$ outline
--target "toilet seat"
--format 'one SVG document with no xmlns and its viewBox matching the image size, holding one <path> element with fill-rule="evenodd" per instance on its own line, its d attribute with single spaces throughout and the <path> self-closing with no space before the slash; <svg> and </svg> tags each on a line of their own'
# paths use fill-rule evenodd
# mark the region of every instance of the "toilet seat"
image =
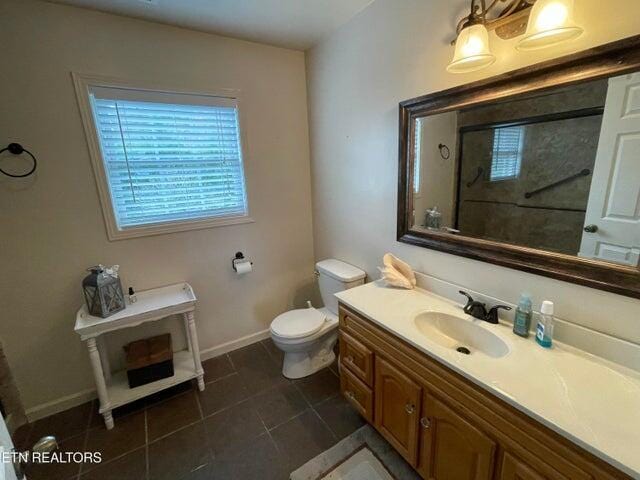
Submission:
<svg viewBox="0 0 640 480">
<path fill-rule="evenodd" d="M 322 312 L 314 308 L 306 308 L 288 311 L 275 318 L 271 324 L 270 330 L 274 334 L 284 339 L 297 339 L 310 336 L 318 332 L 324 325 L 326 317 Z"/>
</svg>

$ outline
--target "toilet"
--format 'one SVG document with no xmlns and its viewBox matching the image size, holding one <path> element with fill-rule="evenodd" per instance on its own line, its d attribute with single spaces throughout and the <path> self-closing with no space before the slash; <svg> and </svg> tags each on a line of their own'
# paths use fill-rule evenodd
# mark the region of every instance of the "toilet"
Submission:
<svg viewBox="0 0 640 480">
<path fill-rule="evenodd" d="M 316 271 L 324 307 L 316 309 L 309 304 L 308 308 L 291 310 L 280 315 L 272 321 L 270 329 L 271 337 L 275 345 L 284 352 L 283 375 L 288 378 L 295 379 L 308 376 L 331 364 L 335 358 L 334 348 L 338 333 L 338 301 L 334 294 L 338 292 L 364 284 L 366 272 L 354 266 L 336 259 L 328 259 L 316 263 Z"/>
</svg>

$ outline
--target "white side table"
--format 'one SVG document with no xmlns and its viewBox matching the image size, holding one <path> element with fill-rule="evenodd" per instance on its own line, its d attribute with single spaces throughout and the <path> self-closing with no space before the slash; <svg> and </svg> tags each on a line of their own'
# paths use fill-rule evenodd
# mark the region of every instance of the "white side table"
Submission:
<svg viewBox="0 0 640 480">
<path fill-rule="evenodd" d="M 127 304 L 125 309 L 107 318 L 102 318 L 89 315 L 85 304 L 81 307 L 76 316 L 75 331 L 87 345 L 94 375 L 100 406 L 99 412 L 103 415 L 107 429 L 112 429 L 114 425 L 112 413 L 113 409 L 196 377 L 199 390 L 204 390 L 204 374 L 201 362 L 194 313 L 196 298 L 190 284 L 182 283 L 136 293 L 138 300 L 133 304 Z M 126 372 L 111 372 L 102 334 L 158 320 L 177 314 L 183 315 L 188 349 L 174 353 L 174 375 L 139 387 L 129 388 Z"/>
</svg>

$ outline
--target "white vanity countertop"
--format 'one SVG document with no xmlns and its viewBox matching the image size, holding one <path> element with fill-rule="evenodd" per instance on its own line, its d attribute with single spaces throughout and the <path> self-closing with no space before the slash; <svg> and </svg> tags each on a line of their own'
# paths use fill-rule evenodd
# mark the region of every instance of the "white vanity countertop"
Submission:
<svg viewBox="0 0 640 480">
<path fill-rule="evenodd" d="M 408 290 L 388 288 L 378 281 L 335 294 L 341 302 L 467 378 L 615 467 L 640 480 L 640 374 L 589 354 L 556 342 L 551 350 L 540 348 L 531 335 L 527 340 L 514 335 L 508 325 L 494 325 L 466 316 L 459 305 L 422 289 Z M 431 341 L 419 331 L 414 321 L 416 314 L 426 311 L 436 311 L 467 318 L 497 335 L 507 343 L 510 351 L 505 357 L 495 358 L 480 354 L 464 355 Z"/>
</svg>

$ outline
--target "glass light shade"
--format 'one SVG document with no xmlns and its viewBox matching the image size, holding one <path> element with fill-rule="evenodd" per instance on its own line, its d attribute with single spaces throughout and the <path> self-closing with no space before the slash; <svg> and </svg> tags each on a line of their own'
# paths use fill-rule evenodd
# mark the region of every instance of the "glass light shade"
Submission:
<svg viewBox="0 0 640 480">
<path fill-rule="evenodd" d="M 558 43 L 576 38 L 583 33 L 583 29 L 575 24 L 573 18 L 573 14 L 574 0 L 537 0 L 532 8 L 525 35 L 520 41 L 516 47 L 520 50 L 534 50 L 554 45 Z"/>
<path fill-rule="evenodd" d="M 455 51 L 453 59 L 447 67 L 447 71 L 454 73 L 462 73 L 475 71 L 488 66 L 494 63 L 496 58 L 490 51 L 488 32 L 485 26 L 481 24 L 476 24 L 464 28 L 458 36 L 455 46 Z"/>
</svg>

